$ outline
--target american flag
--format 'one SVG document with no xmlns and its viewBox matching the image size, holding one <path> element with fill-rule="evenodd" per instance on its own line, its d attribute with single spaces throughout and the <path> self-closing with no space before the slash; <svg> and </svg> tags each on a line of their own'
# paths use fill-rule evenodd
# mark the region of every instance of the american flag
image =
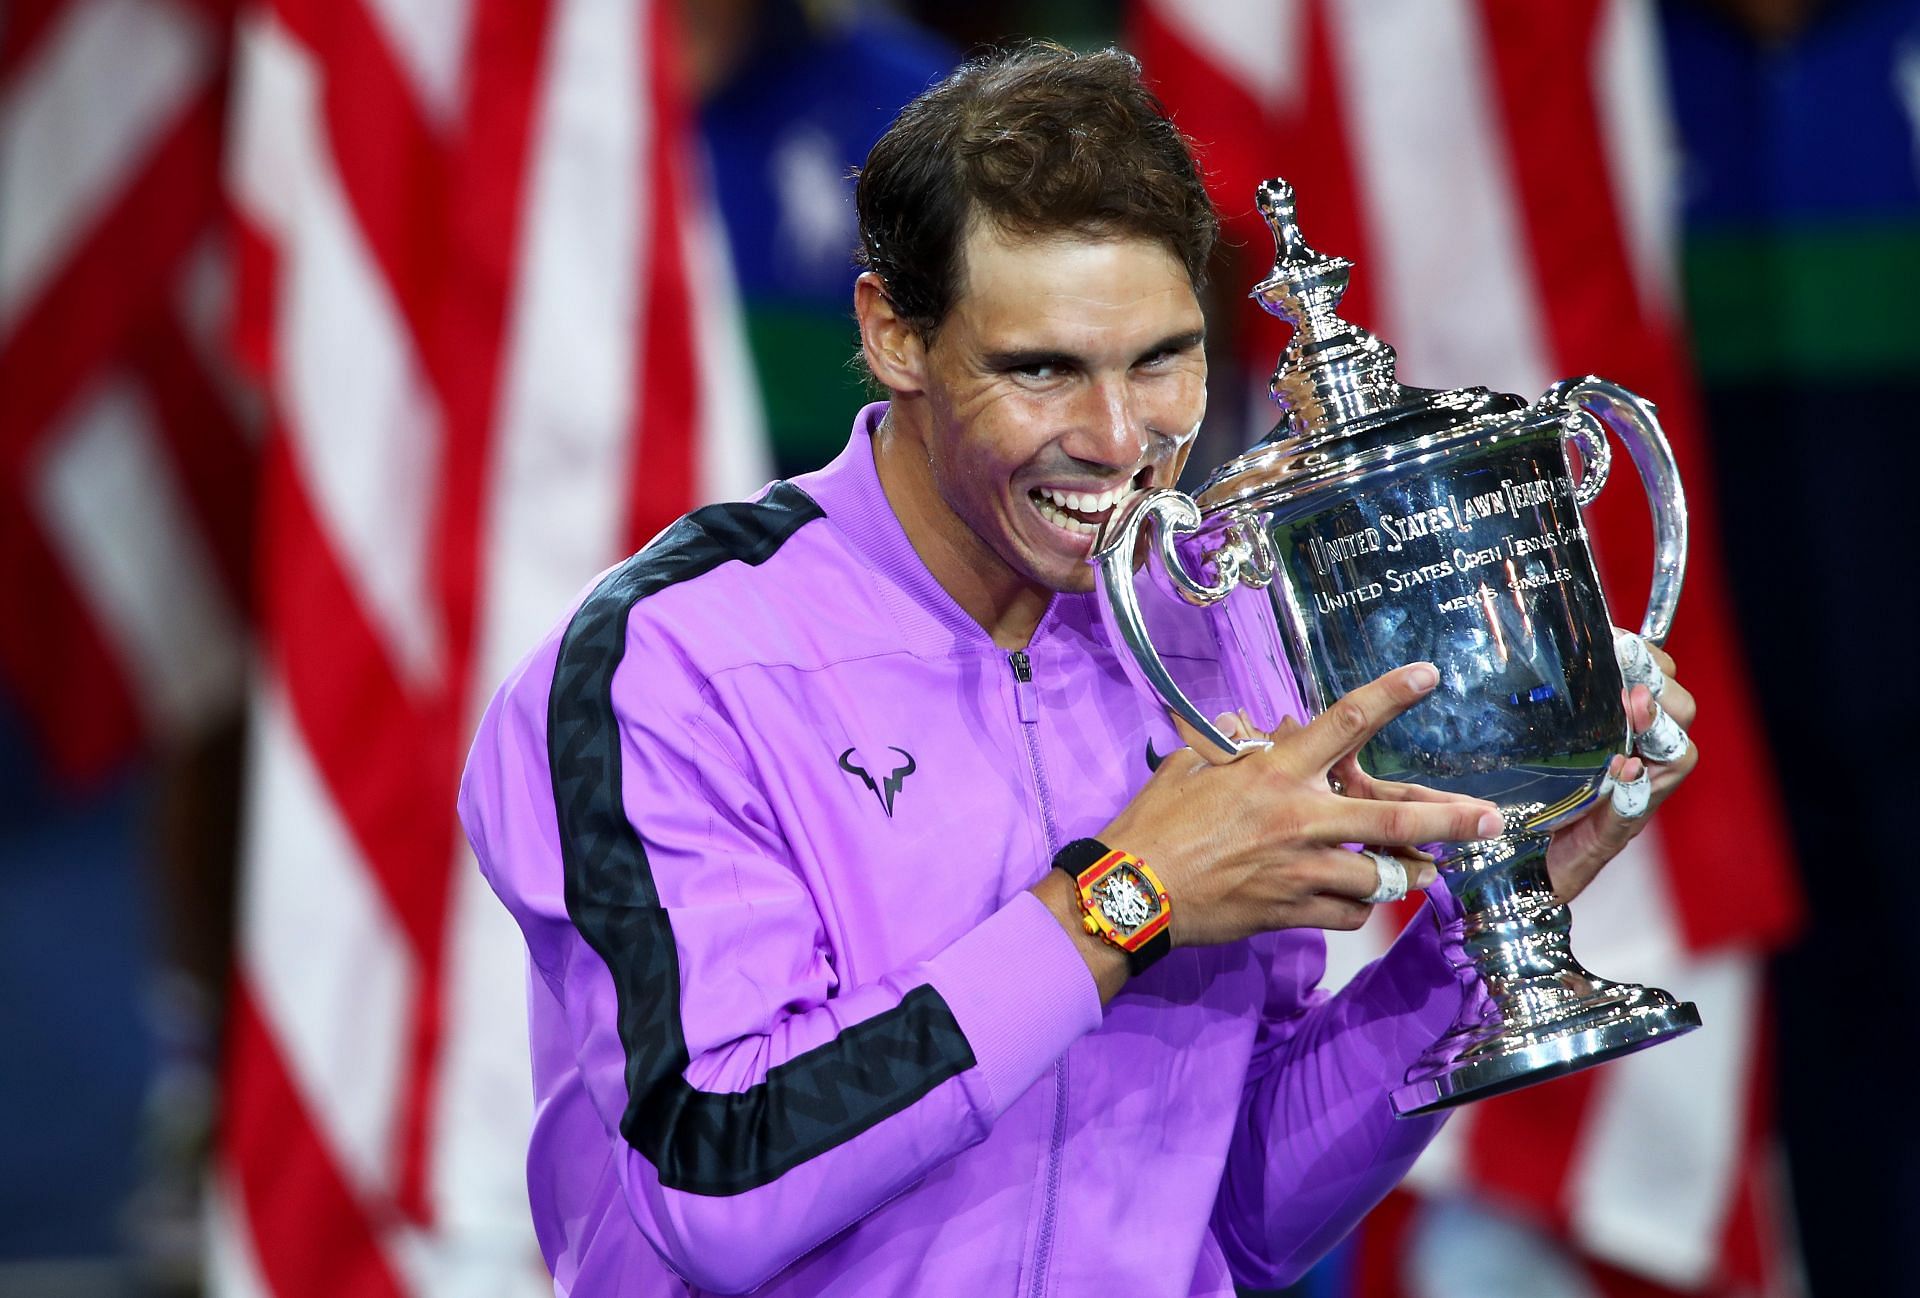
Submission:
<svg viewBox="0 0 1920 1298">
<path fill-rule="evenodd" d="M 136 0 L 10 3 L 0 21 L 0 563 L 8 588 L 0 607 L 0 682 L 32 724 L 51 767 L 75 784 L 99 775 L 147 743 L 187 739 L 238 707 L 245 650 L 246 565 L 253 462 L 247 403 L 232 385 L 223 349 L 231 282 L 218 189 L 229 4 Z"/>
<path fill-rule="evenodd" d="M 1273 247 L 1250 202 L 1257 181 L 1278 174 L 1294 182 L 1307 241 L 1357 262 L 1343 312 L 1397 348 L 1403 380 L 1435 388 L 1478 384 L 1533 397 L 1556 378 L 1599 372 L 1655 400 L 1680 462 L 1691 506 L 1693 548 L 1672 649 L 1700 703 L 1700 771 L 1575 907 L 1574 949 L 1597 974 L 1662 986 L 1698 1003 L 1707 1026 L 1690 1037 L 1574 1077 L 1461 1110 L 1409 1178 L 1419 1200 L 1390 1204 L 1362 1234 L 1359 1290 L 1371 1295 L 1485 1292 L 1498 1282 L 1488 1258 L 1519 1259 L 1509 1291 L 1549 1297 L 1600 1292 L 1791 1293 L 1794 1279 L 1769 1137 L 1763 956 L 1794 924 L 1798 900 L 1764 740 L 1756 725 L 1715 550 L 1715 506 L 1676 296 L 1677 206 L 1656 19 L 1650 0 L 1139 0 L 1132 11 L 1135 49 L 1181 125 L 1197 142 L 1242 259 L 1230 282 L 1249 283 L 1265 272 Z M 1621 459 L 1592 519 L 1617 621 L 1633 626 L 1643 604 L 1652 545 L 1633 476 Z M 1248 361 L 1265 378 L 1286 335 L 1256 311 L 1240 323 Z M 1385 945 L 1385 925 L 1334 951 L 1336 969 L 1350 971 Z"/>
<path fill-rule="evenodd" d="M 258 525 L 258 627 L 239 947 L 214 1201 L 213 1291 L 225 1295 L 531 1294 L 551 1291 L 530 1235 L 522 1166 L 530 1108 L 521 941 L 474 867 L 453 816 L 456 780 L 480 705 L 589 578 L 704 498 L 748 492 L 764 478 L 764 452 L 720 234 L 710 216 L 676 69 L 680 53 L 666 0 L 274 0 L 245 7 L 238 18 L 228 179 L 239 244 L 238 346 L 269 404 Z"/>
</svg>

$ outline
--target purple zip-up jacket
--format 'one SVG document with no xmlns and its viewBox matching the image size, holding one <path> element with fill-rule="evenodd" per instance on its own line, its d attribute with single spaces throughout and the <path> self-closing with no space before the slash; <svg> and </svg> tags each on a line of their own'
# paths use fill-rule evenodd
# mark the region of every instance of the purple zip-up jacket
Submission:
<svg viewBox="0 0 1920 1298">
<path fill-rule="evenodd" d="M 535 1100 L 528 1183 L 537 1235 L 560 1294 L 594 1296 L 716 1291 L 797 1294 L 1218 1295 L 1288 1282 L 1336 1242 L 1400 1178 L 1439 1122 L 1394 1120 L 1385 1092 L 1451 1021 L 1464 996 L 1435 926 L 1422 920 L 1337 996 L 1316 991 L 1325 949 L 1317 930 L 1290 930 L 1222 946 L 1176 949 L 1104 1007 L 1070 936 L 1030 891 L 1061 844 L 1099 831 L 1148 777 L 1147 753 L 1180 745 L 1164 715 L 1125 681 L 1089 596 L 1057 596 L 1023 654 L 1007 654 L 953 602 L 918 559 L 878 484 L 869 437 L 885 407 L 870 406 L 835 463 L 747 502 L 697 511 L 608 575 L 505 683 L 484 716 L 462 785 L 460 812 L 483 869 L 527 939 Z"/>
</svg>

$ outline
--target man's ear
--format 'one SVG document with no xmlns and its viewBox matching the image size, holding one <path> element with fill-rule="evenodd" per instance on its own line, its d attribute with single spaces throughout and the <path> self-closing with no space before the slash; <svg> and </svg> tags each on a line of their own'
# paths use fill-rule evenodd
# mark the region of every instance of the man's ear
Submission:
<svg viewBox="0 0 1920 1298">
<path fill-rule="evenodd" d="M 925 343 L 911 323 L 900 315 L 885 292 L 884 283 L 878 275 L 870 271 L 861 274 L 856 280 L 854 305 L 866 364 L 881 385 L 897 395 L 918 394 L 927 386 Z"/>
</svg>

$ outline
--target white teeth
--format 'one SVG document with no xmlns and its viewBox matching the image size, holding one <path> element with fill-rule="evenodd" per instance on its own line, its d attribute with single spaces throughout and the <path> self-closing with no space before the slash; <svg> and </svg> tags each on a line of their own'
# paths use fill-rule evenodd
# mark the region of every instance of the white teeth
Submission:
<svg viewBox="0 0 1920 1298">
<path fill-rule="evenodd" d="M 1036 503 L 1039 511 L 1049 522 L 1066 529 L 1091 535 L 1099 529 L 1095 524 L 1083 521 L 1065 512 L 1050 499 L 1041 497 Z"/>
<path fill-rule="evenodd" d="M 1069 509 L 1084 513 L 1099 513 L 1117 504 L 1131 492 L 1131 483 L 1123 483 L 1103 493 L 1095 494 L 1062 491 L 1050 488 L 1036 489 L 1036 497 L 1064 509 Z"/>
</svg>

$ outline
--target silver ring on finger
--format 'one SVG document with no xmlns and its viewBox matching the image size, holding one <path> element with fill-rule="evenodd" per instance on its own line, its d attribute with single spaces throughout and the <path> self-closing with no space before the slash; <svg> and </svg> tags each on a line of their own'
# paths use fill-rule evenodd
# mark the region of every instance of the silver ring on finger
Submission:
<svg viewBox="0 0 1920 1298">
<path fill-rule="evenodd" d="M 1376 905 L 1398 901 L 1407 896 L 1409 881 L 1406 867 L 1400 860 L 1388 854 L 1364 849 L 1362 854 L 1371 859 L 1376 868 L 1377 886 L 1364 900 L 1366 904 Z"/>
<path fill-rule="evenodd" d="M 1634 745 L 1638 754 L 1648 761 L 1659 763 L 1671 763 L 1685 752 L 1689 741 L 1685 730 L 1655 703 L 1653 724 L 1635 736 Z"/>
</svg>

